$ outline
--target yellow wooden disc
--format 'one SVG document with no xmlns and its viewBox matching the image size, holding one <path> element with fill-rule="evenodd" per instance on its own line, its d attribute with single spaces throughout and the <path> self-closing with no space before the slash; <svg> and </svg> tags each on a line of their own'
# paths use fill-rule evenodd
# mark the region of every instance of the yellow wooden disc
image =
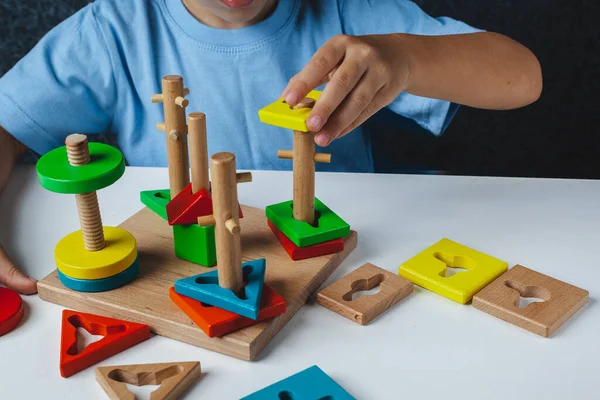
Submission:
<svg viewBox="0 0 600 400">
<path fill-rule="evenodd" d="M 64 274 L 72 278 L 88 280 L 108 278 L 120 273 L 130 267 L 135 261 L 137 257 L 136 239 L 128 232 L 118 227 L 103 227 L 106 244 L 106 248 L 99 251 L 92 252 L 85 250 L 81 230 L 72 233 L 64 237 L 57 245 L 55 249 L 55 258 L 58 269 Z"/>
</svg>

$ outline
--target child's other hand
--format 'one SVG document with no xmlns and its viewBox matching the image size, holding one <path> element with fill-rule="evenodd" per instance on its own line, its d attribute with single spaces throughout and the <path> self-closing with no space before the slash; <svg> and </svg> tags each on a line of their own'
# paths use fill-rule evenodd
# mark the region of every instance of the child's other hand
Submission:
<svg viewBox="0 0 600 400">
<path fill-rule="evenodd" d="M 359 36 L 337 35 L 325 43 L 314 55 L 304 69 L 292 78 L 281 96 L 291 105 L 295 105 L 313 89 L 327 82 L 327 84 L 319 100 L 314 107 L 307 121 L 308 128 L 318 133 L 314 139 L 319 146 L 326 146 L 335 139 L 345 135 L 360 125 L 382 108 L 388 105 L 404 90 L 410 74 L 408 60 L 404 55 L 399 41 L 392 35 L 377 35 Z"/>
</svg>

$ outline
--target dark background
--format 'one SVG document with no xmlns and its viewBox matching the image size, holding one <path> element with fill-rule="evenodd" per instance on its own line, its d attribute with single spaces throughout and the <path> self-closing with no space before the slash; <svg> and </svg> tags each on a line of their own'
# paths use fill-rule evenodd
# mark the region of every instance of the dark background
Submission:
<svg viewBox="0 0 600 400">
<path fill-rule="evenodd" d="M 600 69 L 600 29 L 596 28 L 600 17 L 600 2 L 596 0 L 414 0 L 428 13 L 435 16 L 447 15 L 464 21 L 476 27 L 505 34 L 528 46 L 539 58 L 544 72 L 544 92 L 539 102 L 523 109 L 506 112 L 476 110 L 463 107 L 446 133 L 439 138 L 416 132 L 386 132 L 394 115 L 384 112 L 371 121 L 381 134 L 375 136 L 376 168 L 381 172 L 432 171 L 451 174 L 581 178 L 600 178 L 600 79 L 595 75 Z M 10 68 L 52 27 L 89 2 L 88 0 L 41 0 L 24 2 L 20 0 L 0 0 L 0 76 Z"/>
</svg>

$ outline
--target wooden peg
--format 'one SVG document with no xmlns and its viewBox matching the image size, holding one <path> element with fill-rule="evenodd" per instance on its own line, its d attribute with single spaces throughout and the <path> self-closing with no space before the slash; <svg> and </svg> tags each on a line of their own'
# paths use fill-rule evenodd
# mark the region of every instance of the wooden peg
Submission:
<svg viewBox="0 0 600 400">
<path fill-rule="evenodd" d="M 190 89 L 186 87 L 185 87 L 183 91 L 183 96 L 186 97 L 190 94 Z"/>
<path fill-rule="evenodd" d="M 314 161 L 317 162 L 326 163 L 330 163 L 331 161 L 331 154 L 323 153 L 316 153 L 314 156 Z M 278 150 L 278 158 L 285 159 L 293 159 L 293 151 L 287 150 Z"/>
<path fill-rule="evenodd" d="M 293 166 L 294 191 L 293 198 L 293 215 L 296 220 L 307 222 L 312 225 L 315 220 L 314 204 L 315 190 L 315 165 L 314 161 L 315 149 L 314 134 L 310 132 L 306 132 L 294 131 Z"/>
<path fill-rule="evenodd" d="M 153 94 L 151 98 L 152 103 L 162 103 L 163 101 L 163 95 L 161 94 Z"/>
<path fill-rule="evenodd" d="M 179 96 L 175 99 L 175 104 L 182 108 L 184 108 L 188 106 L 189 104 L 189 99 L 188 101 L 185 97 Z"/>
<path fill-rule="evenodd" d="M 230 290 L 239 295 L 243 290 L 243 280 L 241 264 L 241 247 L 239 231 L 239 218 L 235 156 L 231 153 L 216 153 L 211 158 L 213 213 L 215 221 L 215 235 L 219 286 Z"/>
<path fill-rule="evenodd" d="M 192 193 L 196 193 L 201 190 L 209 190 L 208 151 L 207 144 L 206 117 L 204 113 L 197 112 L 189 114 L 188 121 L 189 138 L 192 178 Z"/>
<path fill-rule="evenodd" d="M 162 131 L 162 132 L 166 132 L 166 126 L 164 122 L 160 122 L 156 124 L 156 129 Z"/>
<path fill-rule="evenodd" d="M 306 97 L 308 98 L 305 98 L 292 107 L 291 108 L 296 110 L 299 109 L 311 108 L 312 109 L 316 103 L 314 99 L 310 98 Z"/>
<path fill-rule="evenodd" d="M 181 136 L 179 132 L 175 130 L 173 130 L 169 133 L 168 138 L 171 141 L 178 141 Z"/>
<path fill-rule="evenodd" d="M 249 172 L 245 172 L 241 173 L 237 173 L 236 175 L 236 179 L 237 183 L 244 183 L 251 182 L 252 180 L 252 174 Z"/>
<path fill-rule="evenodd" d="M 200 226 L 212 226 L 216 224 L 216 221 L 214 215 L 208 215 L 206 216 L 202 216 L 197 219 L 199 227 Z"/>
<path fill-rule="evenodd" d="M 153 385 L 161 385 L 150 394 L 150 400 L 175 400 L 201 375 L 201 367 L 199 362 L 177 362 L 175 363 L 141 364 L 114 366 L 96 367 L 96 379 L 111 400 L 135 400 L 135 395 L 128 390 L 126 384 L 138 386 Z"/>
<path fill-rule="evenodd" d="M 184 90 L 182 77 L 173 75 L 164 77 L 162 81 L 162 92 L 165 118 L 165 132 L 168 132 L 167 139 L 167 151 L 169 171 L 170 189 L 171 199 L 179 194 L 189 182 L 189 170 L 187 139 L 187 128 L 185 114 L 185 108 L 178 106 L 176 101 L 179 97 L 183 98 L 183 94 Z M 171 133 L 175 130 L 180 136 L 173 141 Z"/>
</svg>

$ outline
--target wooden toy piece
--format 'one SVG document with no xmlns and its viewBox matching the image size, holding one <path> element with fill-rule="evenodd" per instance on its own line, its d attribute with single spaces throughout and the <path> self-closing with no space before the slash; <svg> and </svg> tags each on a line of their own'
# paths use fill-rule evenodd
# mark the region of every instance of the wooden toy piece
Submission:
<svg viewBox="0 0 600 400">
<path fill-rule="evenodd" d="M 62 377 L 68 377 L 149 338 L 150 332 L 148 326 L 141 324 L 67 310 L 63 310 L 62 319 L 61 345 L 60 356 L 60 371 Z M 94 335 L 104 335 L 102 339 L 89 345 L 78 354 L 76 329 L 81 327 Z"/>
<path fill-rule="evenodd" d="M 280 399 L 319 400 L 356 400 L 352 396 L 316 365 L 282 380 L 248 396 L 242 398 L 241 400 L 271 400 Z"/>
<path fill-rule="evenodd" d="M 155 385 L 161 385 L 150 394 L 150 400 L 176 400 L 201 374 L 201 367 L 199 362 L 174 362 L 172 363 L 144 364 L 98 367 L 96 369 L 96 379 L 105 391 L 111 400 L 135 400 L 135 395 L 128 390 L 126 384 L 131 384 L 136 386 Z"/>
<path fill-rule="evenodd" d="M 216 263 L 216 256 L 215 235 L 214 226 L 199 226 L 196 224 L 189 225 L 173 225 L 173 233 L 175 253 L 178 258 L 207 267 L 213 267 Z"/>
<path fill-rule="evenodd" d="M 169 299 L 168 292 L 176 279 L 197 274 L 199 266 L 177 258 L 173 250 L 172 228 L 159 216 L 149 209 L 144 208 L 119 226 L 132 233 L 136 238 L 139 252 L 140 272 L 138 278 L 129 284 L 109 292 L 85 293 L 68 290 L 61 283 L 55 270 L 38 282 L 38 292 L 41 299 L 81 311 L 134 321 L 147 324 L 154 333 L 244 360 L 255 360 L 264 348 L 304 305 L 310 295 L 314 293 L 356 247 L 358 234 L 354 232 L 344 239 L 344 250 L 338 253 L 300 261 L 291 260 L 268 227 L 264 215 L 264 210 L 243 206 L 244 219 L 240 221 L 242 226 L 242 260 L 251 260 L 264 257 L 268 259 L 269 267 L 265 276 L 265 282 L 284 298 L 288 306 L 286 313 L 278 317 L 242 329 L 219 338 L 210 338 L 203 332 Z"/>
<path fill-rule="evenodd" d="M 279 99 L 258 111 L 259 118 L 261 122 L 279 127 L 296 131 L 309 132 L 306 121 L 314 104 L 304 98 L 298 105 L 300 108 L 293 108 L 282 99 Z M 313 90 L 307 96 L 307 98 L 317 102 L 322 92 L 321 91 Z"/>
<path fill-rule="evenodd" d="M 285 300 L 271 288 L 265 284 L 263 289 L 258 317 L 256 321 L 239 315 L 232 312 L 215 307 L 176 293 L 174 287 L 169 290 L 169 294 L 172 301 L 209 337 L 219 337 L 241 329 L 261 321 L 276 317 L 285 313 L 287 309 Z"/>
<path fill-rule="evenodd" d="M 244 316 L 253 320 L 257 320 L 259 316 L 266 265 L 265 259 L 258 259 L 243 264 L 241 269 L 243 272 L 243 296 L 238 296 L 230 289 L 220 287 L 221 277 L 218 270 L 214 270 L 206 273 L 174 281 L 175 289 L 177 293 L 204 303 Z"/>
<path fill-rule="evenodd" d="M 362 325 L 366 325 L 413 292 L 413 284 L 406 280 L 388 271 L 367 263 L 332 284 L 318 293 L 317 303 L 349 319 Z M 378 286 L 380 287 L 379 293 L 360 297 L 353 300 L 353 296 L 356 292 L 370 290 Z"/>
<path fill-rule="evenodd" d="M 24 316 L 24 306 L 20 295 L 16 292 L 10 289 L 4 287 L 0 287 L 0 337 L 10 332 L 16 328 Z"/>
<path fill-rule="evenodd" d="M 103 235 L 109 245 L 99 251 L 89 252 L 81 246 L 82 240 L 82 231 L 76 231 L 64 237 L 57 245 L 54 253 L 57 267 L 62 273 L 70 278 L 92 280 L 107 278 L 119 274 L 133 265 L 138 255 L 135 237 L 128 232 L 118 227 L 103 227 Z"/>
<path fill-rule="evenodd" d="M 203 218 L 198 218 L 198 226 L 215 225 L 215 237 L 217 254 L 219 285 L 223 288 L 231 290 L 239 298 L 243 293 L 243 284 L 241 262 L 241 250 L 239 218 L 237 191 L 238 176 L 236 174 L 235 156 L 231 153 L 217 153 L 211 157 L 213 211 L 213 215 Z"/>
<path fill-rule="evenodd" d="M 166 209 L 169 225 L 183 225 L 196 224 L 199 217 L 213 214 L 212 198 L 209 192 L 205 188 L 194 193 L 192 190 L 192 184 L 190 183 L 176 196 L 167 204 Z"/>
<path fill-rule="evenodd" d="M 475 294 L 507 270 L 508 266 L 505 262 L 460 244 L 444 238 L 401 265 L 398 272 L 400 276 L 422 287 L 447 298 L 462 304 L 469 302 Z M 450 277 L 446 277 L 446 267 L 467 269 Z"/>
<path fill-rule="evenodd" d="M 339 252 L 343 250 L 344 246 L 344 242 L 341 238 L 328 241 L 305 247 L 299 247 L 294 243 L 269 220 L 267 220 L 268 226 L 272 231 L 292 260 L 301 260 L 325 255 Z"/>
<path fill-rule="evenodd" d="M 182 191 L 189 182 L 189 171 L 187 136 L 187 129 L 185 108 L 189 104 L 185 97 L 189 90 L 184 90 L 183 77 L 170 74 L 162 79 L 162 94 L 157 94 L 152 96 L 152 102 L 156 103 L 163 102 L 165 120 L 164 124 L 157 125 L 157 129 L 164 130 L 166 134 L 168 166 L 169 172 L 170 190 L 171 198 L 173 198 Z"/>
<path fill-rule="evenodd" d="M 189 139 L 192 177 L 192 193 L 196 193 L 201 190 L 210 191 L 210 187 L 208 165 L 208 154 L 206 124 L 206 117 L 204 113 L 195 112 L 190 114 L 188 118 Z"/>
<path fill-rule="evenodd" d="M 284 202 L 266 207 L 266 215 L 269 221 L 288 237 L 294 244 L 300 247 L 306 247 L 333 240 L 345 237 L 350 234 L 350 226 L 317 198 L 315 198 L 315 212 L 319 215 L 318 226 L 313 226 L 302 221 L 296 220 L 292 214 L 292 201 Z"/>
<path fill-rule="evenodd" d="M 167 204 L 171 201 L 170 192 L 167 188 L 162 190 L 154 190 L 144 191 L 140 192 L 140 199 L 143 204 L 163 219 L 168 220 L 166 209 Z"/>
<path fill-rule="evenodd" d="M 132 265 L 123 271 L 113 276 L 107 278 L 87 280 L 88 279 L 78 279 L 70 277 L 64 274 L 59 270 L 57 271 L 59 279 L 64 286 L 70 289 L 82 292 L 100 292 L 113 290 L 126 284 L 131 282 L 137 275 L 139 271 L 139 263 L 137 258 Z"/>
<path fill-rule="evenodd" d="M 545 337 L 550 337 L 572 316 L 588 302 L 589 292 L 561 281 L 532 270 L 520 265 L 516 265 L 487 286 L 473 297 L 473 306 L 478 309 L 510 323 Z M 519 308 L 520 297 L 535 297 L 544 301 L 542 302 L 531 303 L 523 308 Z"/>
<path fill-rule="evenodd" d="M 49 152 L 42 156 L 36 165 L 36 169 L 39 182 L 46 190 L 62 194 L 77 194 L 93 192 L 110 186 L 122 176 L 125 170 L 125 162 L 122 154 L 118 149 L 102 143 L 88 143 L 88 156 L 84 154 L 79 156 L 79 165 L 75 167 L 69 161 L 65 147 L 60 147 Z M 69 142 L 83 141 L 84 135 L 76 135 L 67 137 Z M 93 161 L 82 165 L 80 161 L 85 161 L 89 157 Z"/>
</svg>

